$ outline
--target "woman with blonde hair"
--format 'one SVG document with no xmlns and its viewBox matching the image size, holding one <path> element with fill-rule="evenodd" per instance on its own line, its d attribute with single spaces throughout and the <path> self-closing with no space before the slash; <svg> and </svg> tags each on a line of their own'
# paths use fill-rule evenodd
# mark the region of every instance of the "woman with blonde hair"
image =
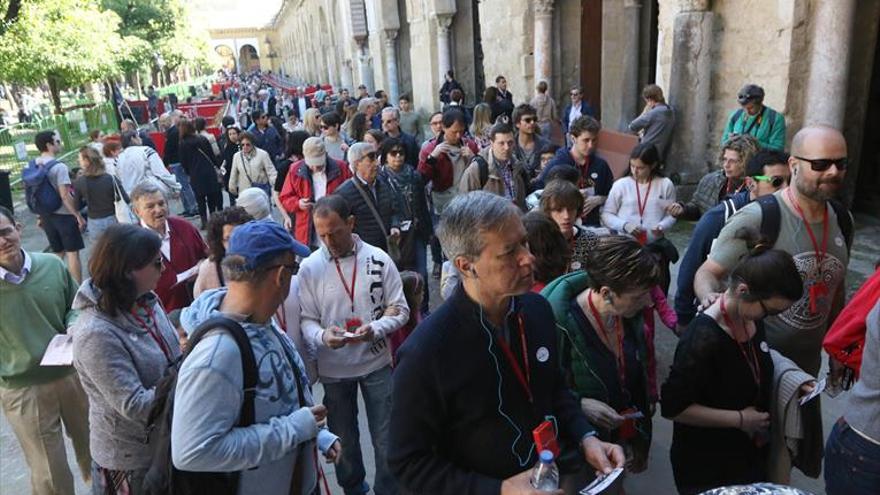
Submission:
<svg viewBox="0 0 880 495">
<path fill-rule="evenodd" d="M 321 125 L 320 116 L 320 111 L 315 108 L 309 108 L 304 114 L 303 123 L 304 129 L 312 136 L 320 136 L 321 134 L 320 123 Z"/>
<path fill-rule="evenodd" d="M 492 110 L 489 104 L 485 103 L 481 103 L 475 106 L 473 113 L 473 120 L 470 127 L 470 132 L 473 138 L 482 150 L 490 145 L 489 132 L 492 126 Z"/>
<path fill-rule="evenodd" d="M 100 153 L 90 146 L 83 146 L 79 152 L 79 163 L 84 173 L 74 181 L 75 203 L 85 202 L 88 207 L 87 213 L 89 234 L 92 239 L 96 239 L 110 226 L 117 223 L 115 212 L 115 202 L 118 196 L 129 203 L 129 199 L 123 187 L 115 177 L 106 172 L 104 160 Z"/>
</svg>

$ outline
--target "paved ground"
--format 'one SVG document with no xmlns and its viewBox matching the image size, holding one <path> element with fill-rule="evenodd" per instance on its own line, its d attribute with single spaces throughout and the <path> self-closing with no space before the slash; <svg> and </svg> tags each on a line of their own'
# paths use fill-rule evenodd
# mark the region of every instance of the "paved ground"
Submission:
<svg viewBox="0 0 880 495">
<path fill-rule="evenodd" d="M 628 495 L 650 494 L 674 494 L 675 490 L 668 455 L 672 437 L 672 423 L 658 415 L 654 419 L 654 437 L 648 471 L 626 479 L 626 490 Z M 859 287 L 868 275 L 873 272 L 873 265 L 880 257 L 880 222 L 875 218 L 857 218 L 856 241 L 847 279 L 848 295 Z M 0 420 L 0 495 L 16 495 L 29 493 L 28 471 L 17 442 L 3 416 Z M 658 364 L 658 379 L 661 383 L 668 373 L 677 340 L 672 333 L 661 328 L 657 333 L 656 344 Z M 42 231 L 37 228 L 33 217 L 23 213 L 21 221 L 25 224 L 24 247 L 29 250 L 42 250 L 47 246 Z M 834 399 L 822 398 L 823 419 L 826 435 L 838 417 L 842 414 L 845 403 L 843 396 Z M 368 481 L 374 478 L 374 464 L 367 426 L 362 413 L 360 430 Z M 818 495 L 824 494 L 824 485 L 821 480 L 809 479 L 795 469 L 792 478 L 792 485 Z M 686 223 L 680 223 L 668 234 L 677 246 L 686 246 L 692 226 Z M 433 307 L 438 301 L 439 288 L 436 281 L 430 280 L 430 287 Z M 333 494 L 342 493 L 336 485 L 331 466 L 326 466 Z M 77 477 L 77 494 L 88 494 L 88 487 Z M 319 401 L 324 393 L 319 383 L 315 391 Z M 677 271 L 677 265 L 673 270 L 673 276 Z"/>
</svg>

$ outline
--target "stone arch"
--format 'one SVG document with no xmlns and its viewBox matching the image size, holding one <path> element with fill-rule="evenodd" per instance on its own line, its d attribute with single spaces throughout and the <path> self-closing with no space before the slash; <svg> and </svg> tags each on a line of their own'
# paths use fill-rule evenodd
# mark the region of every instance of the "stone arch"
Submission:
<svg viewBox="0 0 880 495">
<path fill-rule="evenodd" d="M 260 58 L 255 47 L 250 44 L 245 44 L 240 47 L 239 54 L 239 67 L 244 71 L 250 71 L 260 69 Z"/>
<path fill-rule="evenodd" d="M 225 44 L 219 44 L 214 48 L 216 52 L 221 59 L 224 68 L 231 71 L 236 71 L 237 66 L 235 53 L 233 49 L 229 46 Z"/>
</svg>

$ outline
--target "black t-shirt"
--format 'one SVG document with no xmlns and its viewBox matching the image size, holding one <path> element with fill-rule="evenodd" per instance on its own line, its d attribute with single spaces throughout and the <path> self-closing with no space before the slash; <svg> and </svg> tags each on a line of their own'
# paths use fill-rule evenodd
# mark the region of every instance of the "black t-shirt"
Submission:
<svg viewBox="0 0 880 495">
<path fill-rule="evenodd" d="M 73 184 L 75 192 L 75 200 L 78 205 L 81 200 L 87 204 L 88 208 L 88 218 L 96 219 L 109 217 L 115 215 L 115 205 L 116 195 L 114 184 L 115 178 L 108 174 L 103 174 L 99 176 L 82 176 L 76 179 Z M 130 200 L 120 184 L 119 190 L 127 203 Z"/>
<path fill-rule="evenodd" d="M 661 390 L 662 416 L 669 418 L 677 416 L 693 403 L 712 408 L 737 411 L 753 405 L 758 411 L 769 411 L 769 399 L 773 373 L 773 364 L 761 325 L 751 341 L 742 347 L 727 334 L 713 318 L 701 313 L 696 316 L 687 328 L 678 344 L 670 374 Z M 676 484 L 680 491 L 697 492 L 723 485 L 749 483 L 766 480 L 765 458 L 768 450 L 766 446 L 758 447 L 753 439 L 739 428 L 716 428 L 698 427 L 675 422 L 671 452 L 671 458 Z M 759 365 L 760 385 L 756 384 L 752 371 L 744 356 L 744 352 L 751 357 L 753 349 Z"/>
</svg>

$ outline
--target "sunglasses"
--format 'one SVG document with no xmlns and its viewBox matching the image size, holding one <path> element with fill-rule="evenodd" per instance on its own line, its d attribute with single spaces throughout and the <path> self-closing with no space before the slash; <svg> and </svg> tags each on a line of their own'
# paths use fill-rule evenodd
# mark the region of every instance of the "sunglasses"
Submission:
<svg viewBox="0 0 880 495">
<path fill-rule="evenodd" d="M 251 147 L 252 145 L 252 143 L 246 142 L 241 142 L 240 146 L 241 145 L 243 147 Z"/>
<path fill-rule="evenodd" d="M 321 130 L 326 130 L 330 128 L 330 126 L 323 124 L 322 124 L 319 126 Z"/>
<path fill-rule="evenodd" d="M 784 177 L 780 176 L 771 176 L 757 175 L 752 178 L 761 182 L 767 182 L 771 184 L 775 188 L 780 188 L 786 181 Z"/>
<path fill-rule="evenodd" d="M 271 270 L 278 267 L 282 267 L 288 269 L 293 274 L 297 274 L 299 267 L 300 266 L 298 262 L 294 261 L 294 262 L 287 264 L 278 264 L 269 266 L 264 270 Z"/>
<path fill-rule="evenodd" d="M 578 92 L 572 92 L 571 91 L 570 96 L 580 96 L 580 93 Z"/>
<path fill-rule="evenodd" d="M 392 150 L 387 154 L 390 156 L 404 156 L 404 154 L 405 154 L 403 150 Z"/>
<path fill-rule="evenodd" d="M 840 172 L 847 169 L 848 163 L 848 158 L 844 157 L 832 159 L 811 159 L 795 156 L 795 159 L 810 163 L 811 167 L 813 171 L 822 172 L 827 170 L 834 164 Z"/>
</svg>

